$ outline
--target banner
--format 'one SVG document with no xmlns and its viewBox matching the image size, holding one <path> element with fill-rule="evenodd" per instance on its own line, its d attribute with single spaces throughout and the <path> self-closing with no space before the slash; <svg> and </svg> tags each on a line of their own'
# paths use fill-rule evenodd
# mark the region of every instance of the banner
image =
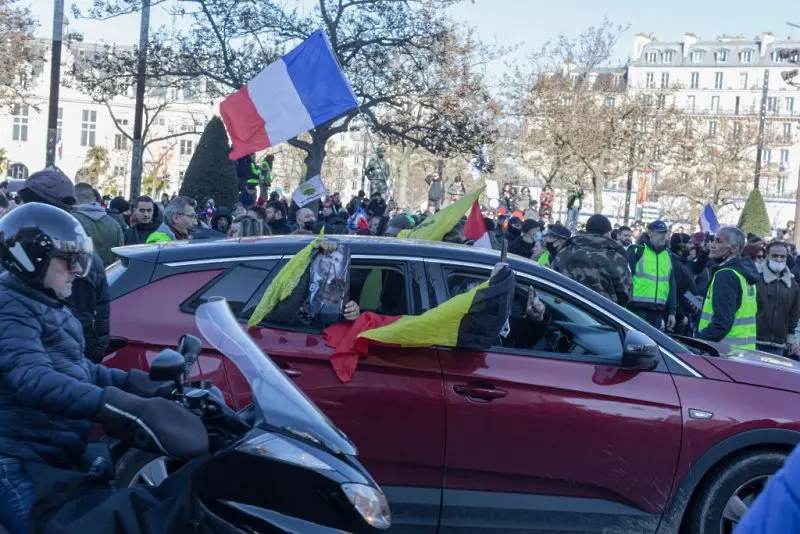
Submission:
<svg viewBox="0 0 800 534">
<path fill-rule="evenodd" d="M 300 208 L 328 194 L 327 190 L 319 175 L 318 175 L 299 185 L 292 194 L 292 201 L 296 203 Z"/>
</svg>

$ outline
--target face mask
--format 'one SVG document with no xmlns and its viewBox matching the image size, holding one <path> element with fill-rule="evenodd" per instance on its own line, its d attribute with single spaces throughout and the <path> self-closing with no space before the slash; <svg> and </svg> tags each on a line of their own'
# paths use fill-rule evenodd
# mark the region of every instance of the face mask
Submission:
<svg viewBox="0 0 800 534">
<path fill-rule="evenodd" d="M 315 222 L 316 221 L 310 220 L 309 221 L 305 221 L 303 224 L 303 228 L 308 231 L 310 231 L 313 229 Z"/>
<path fill-rule="evenodd" d="M 546 249 L 548 250 L 551 256 L 553 256 L 558 253 L 558 249 L 555 244 L 555 243 L 551 242 L 545 244 Z"/>
<path fill-rule="evenodd" d="M 227 232 L 228 228 L 229 228 L 229 224 L 228 222 L 224 220 L 220 220 L 217 224 L 218 230 L 222 232 Z"/>
<path fill-rule="evenodd" d="M 768 260 L 769 269 L 775 273 L 778 273 L 783 271 L 786 267 L 786 262 L 780 262 L 776 261 L 769 259 L 771 260 Z"/>
<path fill-rule="evenodd" d="M 512 226 L 509 226 L 507 232 L 511 235 L 517 237 L 522 234 L 521 233 L 521 229 L 516 228 Z"/>
<path fill-rule="evenodd" d="M 543 237 L 543 234 L 540 230 L 539 232 L 536 232 L 534 237 L 536 241 L 541 241 Z"/>
</svg>

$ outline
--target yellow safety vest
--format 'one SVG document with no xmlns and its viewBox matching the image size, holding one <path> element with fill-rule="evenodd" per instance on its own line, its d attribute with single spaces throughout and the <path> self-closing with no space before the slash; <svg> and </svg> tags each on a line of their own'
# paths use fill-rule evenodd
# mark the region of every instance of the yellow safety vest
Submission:
<svg viewBox="0 0 800 534">
<path fill-rule="evenodd" d="M 722 341 L 729 344 L 751 349 L 756 349 L 757 325 L 757 314 L 758 308 L 756 295 L 757 289 L 755 285 L 748 284 L 744 276 L 734 269 L 727 268 L 717 271 L 709 286 L 698 327 L 701 332 L 709 326 L 714 315 L 713 296 L 714 281 L 719 272 L 727 270 L 736 274 L 741 286 L 741 303 L 735 314 L 733 326 Z"/>
<path fill-rule="evenodd" d="M 646 304 L 656 304 L 665 308 L 669 297 L 672 264 L 669 252 L 664 249 L 658 254 L 647 245 L 643 245 L 643 254 L 636 264 L 632 279 L 633 287 L 631 302 Z"/>
</svg>

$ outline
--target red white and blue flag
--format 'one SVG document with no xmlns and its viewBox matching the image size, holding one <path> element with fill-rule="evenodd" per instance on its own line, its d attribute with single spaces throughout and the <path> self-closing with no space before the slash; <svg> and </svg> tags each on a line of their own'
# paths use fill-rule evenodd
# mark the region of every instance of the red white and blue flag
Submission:
<svg viewBox="0 0 800 534">
<path fill-rule="evenodd" d="M 702 232 L 706 233 L 715 234 L 719 231 L 720 225 L 716 216 L 713 208 L 709 202 L 701 213 L 698 221 Z"/>
<path fill-rule="evenodd" d="M 243 87 L 226 98 L 220 105 L 220 112 L 233 144 L 229 158 L 233 160 L 286 141 L 357 108 L 356 98 L 337 61 L 326 36 L 321 30 L 317 30 L 297 47 L 277 61 L 269 65 Z"/>
</svg>

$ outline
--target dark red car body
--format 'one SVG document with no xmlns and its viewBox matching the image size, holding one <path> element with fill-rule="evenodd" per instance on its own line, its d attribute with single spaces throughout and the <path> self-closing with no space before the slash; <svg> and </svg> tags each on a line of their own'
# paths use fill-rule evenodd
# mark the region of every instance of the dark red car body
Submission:
<svg viewBox="0 0 800 534">
<path fill-rule="evenodd" d="M 358 446 L 361 460 L 390 497 L 396 532 L 435 533 L 516 532 L 677 532 L 698 487 L 730 456 L 752 448 L 787 451 L 800 441 L 800 374 L 791 362 L 758 353 L 735 353 L 727 347 L 689 341 L 691 350 L 584 287 L 529 261 L 510 259 L 520 285 L 534 285 L 544 300 L 577 321 L 597 321 L 612 331 L 639 330 L 661 346 L 661 358 L 653 371 L 624 368 L 613 356 L 550 353 L 502 348 L 481 353 L 433 347 L 421 349 L 375 348 L 360 364 L 352 382 L 341 384 L 330 368 L 331 349 L 324 344 L 320 330 L 263 325 L 249 330 L 254 339 Z M 181 333 L 197 334 L 191 304 L 214 295 L 244 301 L 233 309 L 244 319 L 282 265 L 308 241 L 301 236 L 117 249 L 123 260 L 109 269 L 115 351 L 106 360 L 107 366 L 144 369 L 161 349 L 174 346 Z M 408 313 L 421 313 L 450 297 L 450 283 L 460 277 L 487 277 L 498 254 L 468 247 L 379 238 L 341 238 L 351 248 L 353 267 L 395 269 L 404 275 Z M 193 373 L 219 385 L 231 405 L 240 409 L 249 403 L 250 393 L 242 377 L 214 350 L 204 350 Z"/>
</svg>

